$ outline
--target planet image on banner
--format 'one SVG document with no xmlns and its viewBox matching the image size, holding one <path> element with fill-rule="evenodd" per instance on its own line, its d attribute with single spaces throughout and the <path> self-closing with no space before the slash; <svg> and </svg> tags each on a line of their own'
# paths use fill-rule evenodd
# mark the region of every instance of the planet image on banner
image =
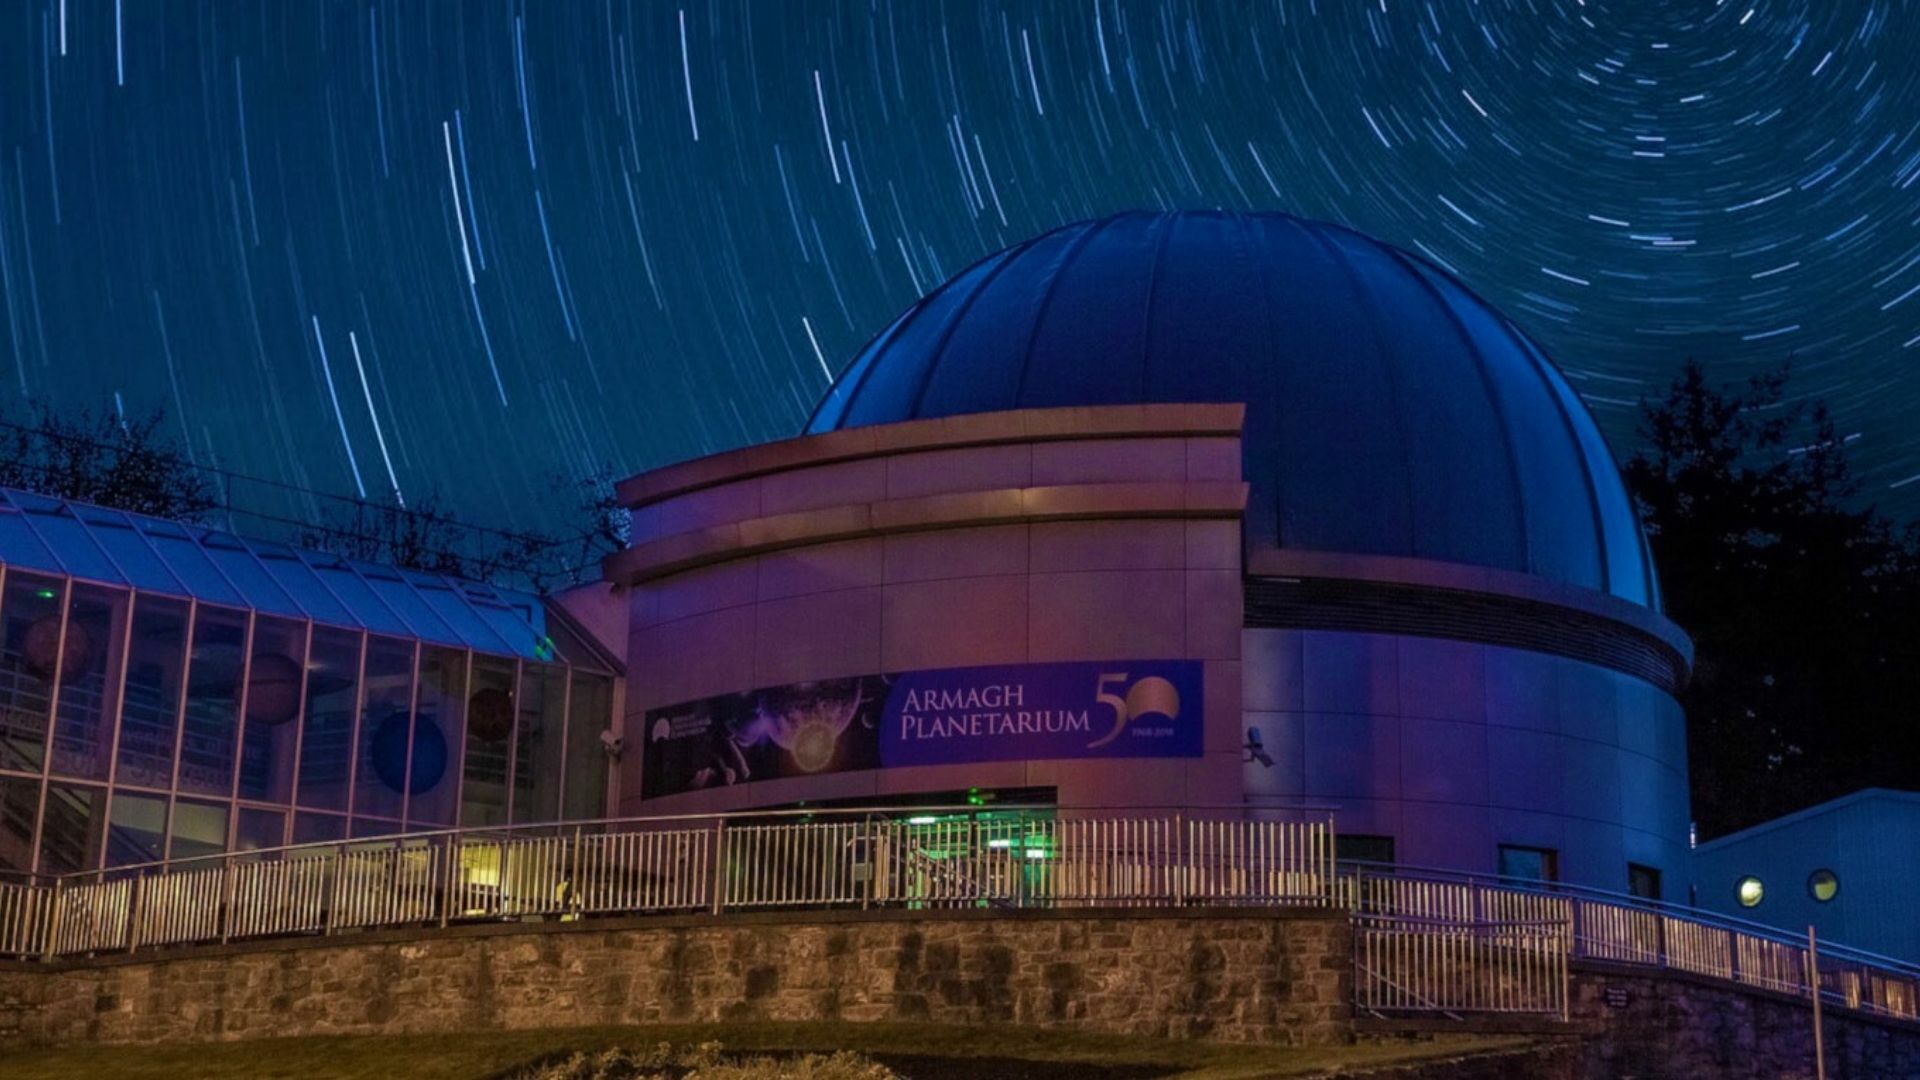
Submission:
<svg viewBox="0 0 1920 1080">
<path fill-rule="evenodd" d="M 408 763 L 408 714 L 401 710 L 388 715 L 376 728 L 371 745 L 372 764 L 380 781 L 392 791 L 419 794 L 435 788 L 446 773 L 448 758 L 447 741 L 439 726 L 431 717 L 421 716 L 414 726 L 410 769 Z"/>
<path fill-rule="evenodd" d="M 801 776 L 878 767 L 877 715 L 888 694 L 888 679 L 879 675 L 812 682 L 719 696 L 648 712 L 648 748 L 642 764 L 642 789 L 657 794 L 739 784 L 764 779 Z"/>
<path fill-rule="evenodd" d="M 749 744 L 766 738 L 788 753 L 798 773 L 813 774 L 828 770 L 838 755 L 841 737 L 858 714 L 865 694 L 857 680 L 843 693 L 814 683 L 763 691 L 756 696 L 750 721 L 735 737 Z"/>
<path fill-rule="evenodd" d="M 259 653 L 253 657 L 249 674 L 246 679 L 246 719 L 251 722 L 275 726 L 291 721 L 299 711 L 303 672 L 298 662 L 285 655 L 277 653 Z"/>
</svg>

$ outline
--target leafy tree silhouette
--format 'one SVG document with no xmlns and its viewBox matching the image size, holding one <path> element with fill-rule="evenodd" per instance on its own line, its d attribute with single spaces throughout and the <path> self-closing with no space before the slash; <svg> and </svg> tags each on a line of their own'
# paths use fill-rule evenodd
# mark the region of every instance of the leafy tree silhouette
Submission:
<svg viewBox="0 0 1920 1080">
<path fill-rule="evenodd" d="M 251 478 L 195 465 L 182 447 L 165 434 L 163 412 L 130 421 L 112 412 L 84 410 L 64 412 L 36 405 L 25 420 L 0 417 L 0 485 L 193 524 L 230 524 L 239 530 L 361 560 L 541 590 L 598 577 L 597 558 L 624 546 L 626 513 L 613 502 L 610 468 L 581 479 L 555 478 L 555 489 L 575 494 L 571 532 L 508 530 L 474 525 L 455 518 L 435 490 L 415 498 L 409 506 L 302 491 L 318 512 L 296 521 L 237 504 L 228 494 L 235 483 Z"/>
<path fill-rule="evenodd" d="M 1866 786 L 1920 788 L 1920 740 L 1912 734 L 1916 703 L 1920 698 L 1920 528 L 1901 527 L 1873 506 L 1861 503 L 1846 444 L 1823 403 L 1789 396 L 1790 367 L 1786 364 L 1743 383 L 1712 385 L 1700 364 L 1690 361 L 1660 399 L 1642 401 L 1643 448 L 1624 468 L 1660 570 L 1667 613 L 1693 636 L 1697 652 L 1694 676 L 1679 697 L 1687 710 L 1693 810 L 1701 838 L 1711 838 Z"/>
</svg>

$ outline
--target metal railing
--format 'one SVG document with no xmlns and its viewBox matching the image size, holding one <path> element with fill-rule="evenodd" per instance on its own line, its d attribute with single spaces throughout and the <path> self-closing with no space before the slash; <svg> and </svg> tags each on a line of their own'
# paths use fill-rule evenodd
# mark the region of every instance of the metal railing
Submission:
<svg viewBox="0 0 1920 1080">
<path fill-rule="evenodd" d="M 0 884 L 0 957 L 45 958 L 372 928 L 519 918 L 803 908 L 1063 907 L 1168 904 L 1332 905 L 1336 898 L 1331 823 L 1191 819 L 1182 816 L 1054 817 L 1048 811 L 902 808 L 642 818 L 433 832 L 275 848 Z"/>
<path fill-rule="evenodd" d="M 1470 881 L 1429 880 L 1355 868 L 1342 878 L 1343 894 L 1353 913 L 1355 1006 L 1377 1014 L 1391 1011 L 1527 1013 L 1567 1017 L 1572 906 L 1562 897 Z"/>
<path fill-rule="evenodd" d="M 1573 886 L 1399 866 L 1335 863 L 1332 820 L 1258 821 L 1133 810 L 1126 816 L 1050 808 L 898 807 L 641 818 L 432 832 L 293 846 L 60 876 L 0 881 L 0 956 L 43 959 L 194 944 L 496 920 L 813 908 L 894 909 L 1236 906 L 1344 908 L 1353 919 L 1354 1002 L 1369 1012 L 1501 1012 L 1567 1016 L 1571 963 L 1584 960 L 1665 969 L 1803 997 L 1893 1018 L 1920 1019 L 1920 967 L 1822 942 L 1814 958 L 1805 941 L 1767 927 L 1654 901 Z"/>
<path fill-rule="evenodd" d="M 1659 901 L 1566 884 L 1472 875 L 1438 869 L 1347 863 L 1340 872 L 1342 898 L 1356 913 L 1356 1003 L 1373 1011 L 1520 1011 L 1565 1013 L 1565 961 L 1594 961 L 1673 970 L 1812 1000 L 1816 984 L 1824 1003 L 1897 1019 L 1920 1020 L 1920 966 L 1822 941 L 1813 957 L 1806 939 L 1771 927 Z M 1560 964 L 1560 990 L 1553 988 L 1555 963 Z M 1565 960 L 1549 958 L 1557 948 Z"/>
</svg>

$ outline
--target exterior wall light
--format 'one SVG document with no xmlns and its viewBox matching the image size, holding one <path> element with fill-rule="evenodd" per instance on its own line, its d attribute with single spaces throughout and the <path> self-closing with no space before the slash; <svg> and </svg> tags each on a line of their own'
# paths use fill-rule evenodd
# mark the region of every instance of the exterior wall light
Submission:
<svg viewBox="0 0 1920 1080">
<path fill-rule="evenodd" d="M 1736 885 L 1736 897 L 1739 904 L 1745 908 L 1754 908 L 1762 902 L 1765 892 L 1763 884 L 1759 878 L 1750 875 L 1741 878 Z"/>
</svg>

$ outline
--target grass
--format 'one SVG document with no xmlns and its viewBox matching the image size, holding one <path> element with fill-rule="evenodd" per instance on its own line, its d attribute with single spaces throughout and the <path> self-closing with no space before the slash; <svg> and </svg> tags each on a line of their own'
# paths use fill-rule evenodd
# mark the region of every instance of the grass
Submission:
<svg viewBox="0 0 1920 1080">
<path fill-rule="evenodd" d="M 1290 1048 L 1015 1028 L 871 1023 L 736 1023 L 473 1032 L 448 1035 L 325 1036 L 149 1046 L 78 1046 L 17 1050 L 6 1053 L 4 1073 L 11 1080 L 154 1080 L 192 1077 L 201 1080 L 274 1080 L 278 1078 L 477 1080 L 509 1074 L 530 1062 L 573 1051 L 593 1052 L 615 1047 L 645 1049 L 664 1041 L 686 1046 L 718 1040 L 729 1053 L 854 1050 L 885 1060 L 894 1054 L 922 1058 L 1015 1060 L 1037 1064 L 1031 1075 L 1046 1075 L 1044 1063 L 1143 1070 L 1182 1080 L 1258 1080 L 1304 1075 L 1340 1066 L 1378 1065 L 1522 1045 L 1526 1040 L 1503 1038 L 1435 1043 Z"/>
</svg>

